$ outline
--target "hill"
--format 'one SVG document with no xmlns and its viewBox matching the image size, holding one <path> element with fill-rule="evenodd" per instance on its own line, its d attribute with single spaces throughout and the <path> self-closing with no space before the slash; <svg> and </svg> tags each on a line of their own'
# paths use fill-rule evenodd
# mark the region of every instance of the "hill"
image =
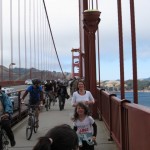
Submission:
<svg viewBox="0 0 150 150">
<path fill-rule="evenodd" d="M 42 80 L 51 79 L 59 79 L 57 78 L 61 79 L 64 78 L 63 74 L 60 72 L 53 71 L 43 70 L 39 70 L 35 68 L 26 68 L 28 69 L 22 68 L 16 68 L 18 67 L 12 68 L 10 69 L 4 66 L 1 66 L 0 64 L 0 75 L 3 74 L 3 80 L 24 80 L 32 78 L 41 78 Z M 66 78 L 70 78 L 71 77 L 71 73 L 67 72 L 64 72 L 64 73 L 66 77 Z"/>
</svg>

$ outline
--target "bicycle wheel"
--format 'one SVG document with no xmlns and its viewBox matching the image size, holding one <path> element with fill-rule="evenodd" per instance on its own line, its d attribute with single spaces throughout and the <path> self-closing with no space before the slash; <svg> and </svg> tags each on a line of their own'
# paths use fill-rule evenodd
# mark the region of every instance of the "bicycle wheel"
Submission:
<svg viewBox="0 0 150 150">
<path fill-rule="evenodd" d="M 53 107 L 57 101 L 55 96 L 53 96 Z"/>
<path fill-rule="evenodd" d="M 45 100 L 46 103 L 45 104 L 46 111 L 48 111 L 49 107 L 49 97 L 50 96 L 46 95 Z"/>
<path fill-rule="evenodd" d="M 2 150 L 8 150 L 9 141 L 6 133 L 5 130 L 2 129 L 1 132 L 1 146 L 0 146 Z"/>
<path fill-rule="evenodd" d="M 51 107 L 51 105 L 52 99 L 49 99 L 48 106 L 49 110 Z"/>
<path fill-rule="evenodd" d="M 53 107 L 55 104 L 55 99 L 53 99 Z"/>
<path fill-rule="evenodd" d="M 34 122 L 33 117 L 34 116 L 29 116 L 28 121 L 28 123 L 26 129 L 26 139 L 29 140 L 30 140 L 32 135 Z"/>
<path fill-rule="evenodd" d="M 39 125 L 38 122 L 37 118 L 34 116 L 34 133 L 37 133 Z"/>
</svg>

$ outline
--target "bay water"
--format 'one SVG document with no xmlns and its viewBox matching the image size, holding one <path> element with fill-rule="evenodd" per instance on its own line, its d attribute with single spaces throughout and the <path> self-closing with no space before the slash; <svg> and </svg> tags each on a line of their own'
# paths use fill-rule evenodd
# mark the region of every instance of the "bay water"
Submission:
<svg viewBox="0 0 150 150">
<path fill-rule="evenodd" d="M 150 92 L 138 92 L 138 104 L 150 107 Z M 134 99 L 133 101 L 133 92 L 125 92 L 125 99 L 128 100 L 130 100 L 133 104 Z M 121 97 L 120 92 L 115 92 L 116 95 L 119 99 Z"/>
</svg>

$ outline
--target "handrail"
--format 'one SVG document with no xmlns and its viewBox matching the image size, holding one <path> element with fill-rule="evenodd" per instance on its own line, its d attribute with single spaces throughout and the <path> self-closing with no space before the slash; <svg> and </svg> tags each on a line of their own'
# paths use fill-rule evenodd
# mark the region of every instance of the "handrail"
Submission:
<svg viewBox="0 0 150 150">
<path fill-rule="evenodd" d="M 149 150 L 150 144 L 149 140 L 150 138 L 150 129 L 149 131 L 150 123 L 150 108 L 148 107 L 132 103 L 131 104 L 129 100 L 124 99 L 122 100 L 118 98 L 113 94 L 111 94 L 103 90 L 99 89 L 96 90 L 98 90 L 97 101 L 98 105 L 97 106 L 97 110 L 98 114 L 103 120 L 110 134 L 110 138 L 108 139 L 113 139 L 117 145 L 119 150 Z"/>
</svg>

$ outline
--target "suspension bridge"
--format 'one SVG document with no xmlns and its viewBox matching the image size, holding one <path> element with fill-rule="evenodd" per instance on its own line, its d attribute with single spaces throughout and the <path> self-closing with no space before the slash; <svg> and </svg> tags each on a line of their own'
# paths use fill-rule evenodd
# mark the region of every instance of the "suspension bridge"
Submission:
<svg viewBox="0 0 150 150">
<path fill-rule="evenodd" d="M 78 76 L 85 79 L 86 83 L 86 88 L 91 91 L 96 101 L 93 107 L 93 116 L 96 120 L 99 130 L 97 139 L 98 145 L 95 149 L 128 150 L 149 150 L 150 144 L 149 140 L 150 136 L 149 126 L 150 126 L 150 108 L 138 104 L 137 75 L 137 59 L 136 50 L 135 9 L 134 0 L 130 0 L 129 6 L 130 6 L 131 44 L 132 49 L 133 85 L 134 103 L 132 103 L 126 99 L 125 95 L 124 78 L 124 59 L 123 38 L 122 5 L 120 0 L 118 0 L 116 6 L 118 29 L 118 36 L 119 58 L 120 86 L 121 98 L 119 99 L 115 94 L 109 93 L 100 85 L 101 74 L 100 69 L 100 50 L 99 25 L 101 21 L 100 17 L 101 13 L 98 4 L 98 0 L 86 0 L 82 1 L 79 1 L 79 31 L 80 39 L 79 48 L 70 49 L 70 53 L 72 53 L 72 61 L 71 65 L 72 69 L 71 73 L 71 77 Z M 12 1 L 0 0 L 0 84 L 3 86 L 10 86 L 23 85 L 26 79 L 38 78 L 45 81 L 47 78 L 54 79 L 65 79 L 67 74 L 63 69 L 59 58 L 59 54 L 56 47 L 50 22 L 45 1 L 43 0 L 20 0 Z M 15 115 L 13 119 L 14 127 L 19 124 L 15 130 L 16 138 L 18 142 L 16 147 L 10 149 L 27 149 L 24 145 L 29 145 L 28 149 L 31 149 L 39 136 L 44 134 L 48 128 L 60 123 L 67 122 L 70 124 L 69 119 L 69 114 L 71 113 L 72 109 L 69 102 L 66 106 L 66 110 L 63 111 L 63 117 L 59 116 L 61 112 L 57 111 L 57 107 L 49 112 L 45 112 L 41 113 L 41 128 L 39 128 L 39 133 L 30 141 L 25 141 L 23 128 L 25 123 L 20 124 L 27 115 L 26 110 L 22 110 L 21 104 L 17 115 Z M 46 116 L 51 118 L 48 119 L 54 122 L 48 122 L 51 126 L 45 126 L 44 121 L 45 123 Z M 19 101 L 21 93 L 25 90 L 18 90 L 19 93 L 18 98 Z M 24 141 L 27 143 L 23 145 Z"/>
</svg>

